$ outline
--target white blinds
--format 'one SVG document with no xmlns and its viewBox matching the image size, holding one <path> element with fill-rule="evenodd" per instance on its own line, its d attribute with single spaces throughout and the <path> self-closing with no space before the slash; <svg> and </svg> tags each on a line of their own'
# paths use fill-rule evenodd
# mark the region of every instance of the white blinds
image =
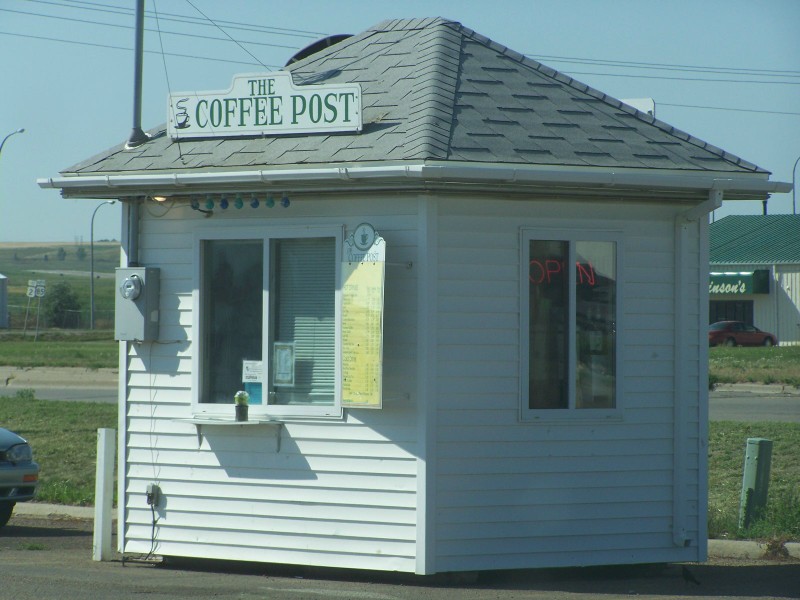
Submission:
<svg viewBox="0 0 800 600">
<path fill-rule="evenodd" d="M 272 268 L 270 282 L 271 333 L 270 348 L 274 348 L 276 344 L 292 344 L 294 348 L 293 383 L 288 385 L 271 383 L 270 404 L 333 404 L 335 388 L 335 297 L 336 255 L 334 238 L 294 238 L 290 239 L 272 239 L 270 247 Z M 274 352 L 270 351 L 270 360 L 274 362 Z M 272 364 L 269 372 L 274 372 Z"/>
</svg>

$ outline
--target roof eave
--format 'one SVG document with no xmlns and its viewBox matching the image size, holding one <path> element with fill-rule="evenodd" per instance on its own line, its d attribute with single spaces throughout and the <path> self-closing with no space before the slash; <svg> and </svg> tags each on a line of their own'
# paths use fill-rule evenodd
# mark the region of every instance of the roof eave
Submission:
<svg viewBox="0 0 800 600">
<path fill-rule="evenodd" d="M 280 168 L 270 169 L 202 172 L 72 175 L 36 180 L 40 188 L 59 189 L 66 198 L 117 198 L 131 196 L 190 194 L 221 192 L 253 191 L 271 186 L 293 191 L 322 188 L 337 192 L 381 188 L 431 188 L 443 184 L 498 188 L 567 190 L 586 193 L 656 192 L 688 194 L 705 194 L 710 190 L 722 191 L 726 200 L 747 199 L 766 199 L 771 193 L 785 193 L 793 190 L 790 183 L 771 181 L 762 173 L 733 174 L 718 172 L 693 172 L 595 168 L 498 164 L 452 163 L 441 161 L 394 164 Z"/>
</svg>

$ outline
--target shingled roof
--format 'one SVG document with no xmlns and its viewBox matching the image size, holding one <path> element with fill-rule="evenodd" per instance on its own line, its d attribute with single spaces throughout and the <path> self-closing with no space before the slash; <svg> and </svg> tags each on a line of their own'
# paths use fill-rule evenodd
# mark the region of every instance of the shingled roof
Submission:
<svg viewBox="0 0 800 600">
<path fill-rule="evenodd" d="M 779 214 L 781 215 L 730 215 L 712 223 L 709 230 L 710 244 L 710 264 L 725 265 L 748 264 L 746 265 L 796 264 L 800 263 L 800 215 Z"/>
<path fill-rule="evenodd" d="M 364 131 L 356 134 L 332 134 L 172 141 L 162 127 L 151 131 L 152 139 L 135 149 L 125 149 L 124 144 L 63 171 L 64 175 L 155 173 L 271 168 L 283 165 L 362 164 L 413 161 L 449 161 L 465 163 L 590 167 L 769 175 L 761 168 L 672 127 L 452 21 L 436 18 L 386 21 L 287 67 L 296 84 L 358 82 L 362 87 Z M 220 82 L 220 90 L 229 82 Z"/>
</svg>

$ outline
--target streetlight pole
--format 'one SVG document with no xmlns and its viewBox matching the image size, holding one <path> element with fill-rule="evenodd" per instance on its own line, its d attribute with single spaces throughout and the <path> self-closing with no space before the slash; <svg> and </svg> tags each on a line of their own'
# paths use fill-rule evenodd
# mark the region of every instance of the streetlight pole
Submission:
<svg viewBox="0 0 800 600">
<path fill-rule="evenodd" d="M 22 133 L 26 132 L 24 128 L 19 128 L 19 129 L 12 132 L 6 135 L 0 143 L 0 154 L 2 151 L 2 149 L 7 140 L 12 136 L 16 134 Z"/>
<path fill-rule="evenodd" d="M 90 225 L 90 278 L 90 329 L 94 330 L 95 320 L 94 315 L 95 311 L 94 292 L 94 259 L 93 244 L 94 236 L 93 232 L 94 228 L 94 221 L 97 211 L 103 206 L 109 204 L 114 204 L 115 200 L 107 200 L 96 207 L 93 212 Z"/>
</svg>

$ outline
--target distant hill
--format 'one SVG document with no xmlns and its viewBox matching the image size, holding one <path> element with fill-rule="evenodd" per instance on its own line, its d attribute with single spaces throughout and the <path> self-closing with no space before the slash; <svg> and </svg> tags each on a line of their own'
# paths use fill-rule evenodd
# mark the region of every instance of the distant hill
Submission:
<svg viewBox="0 0 800 600">
<path fill-rule="evenodd" d="M 5 306 L 0 308 L 7 317 L 5 321 L 0 321 L 0 329 L 8 327 L 15 330 L 25 330 L 40 326 L 44 329 L 48 326 L 45 318 L 40 319 L 40 304 L 46 305 L 59 284 L 66 284 L 76 295 L 79 307 L 74 311 L 72 328 L 89 328 L 92 284 L 94 281 L 95 319 L 96 328 L 101 329 L 113 328 L 115 282 L 114 277 L 115 268 L 120 265 L 120 243 L 116 241 L 95 241 L 93 245 L 80 241 L 63 243 L 53 242 L 0 242 L 0 274 L 5 276 Z M 45 281 L 41 288 L 46 290 L 45 298 L 33 298 L 29 295 L 34 288 L 30 281 Z"/>
</svg>

